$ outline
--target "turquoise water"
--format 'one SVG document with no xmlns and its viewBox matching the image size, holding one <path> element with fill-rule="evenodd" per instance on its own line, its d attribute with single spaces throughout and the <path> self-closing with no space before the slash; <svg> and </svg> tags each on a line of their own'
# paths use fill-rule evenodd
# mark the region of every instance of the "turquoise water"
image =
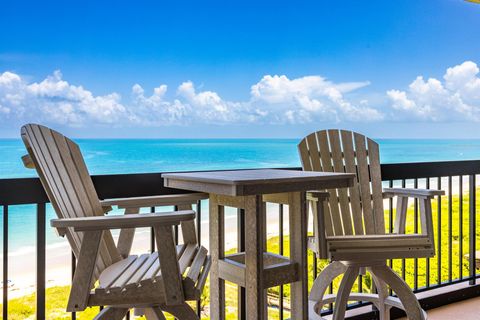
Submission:
<svg viewBox="0 0 480 320">
<path fill-rule="evenodd" d="M 97 139 L 99 140 L 77 140 L 81 148 L 91 174 L 100 174 L 197 170 L 265 167 L 284 167 L 300 165 L 296 147 L 299 140 L 293 139 L 242 139 L 156 140 Z M 380 140 L 381 158 L 382 163 L 451 160 L 480 159 L 480 140 Z M 35 176 L 35 172 L 24 168 L 20 160 L 21 156 L 26 153 L 24 146 L 20 140 L 7 139 L 0 139 L 0 178 L 26 177 Z"/>
<path fill-rule="evenodd" d="M 140 140 L 119 140 L 113 139 L 77 140 L 82 150 L 91 174 L 135 173 L 150 172 L 244 168 L 267 167 L 287 167 L 300 165 L 296 147 L 298 139 L 225 139 Z M 480 159 L 480 140 L 380 140 L 381 162 L 386 163 L 451 160 Z M 11 206 L 9 215 L 10 251 L 31 250 L 34 243 L 35 227 L 35 213 L 34 206 Z M 26 169 L 22 165 L 20 158 L 26 152 L 20 140 L 0 139 L 0 178 L 29 177 L 35 176 L 35 171 Z M 59 241 L 55 234 L 48 227 L 47 240 L 49 244 Z M 53 218 L 54 214 L 49 208 L 47 218 Z"/>
</svg>

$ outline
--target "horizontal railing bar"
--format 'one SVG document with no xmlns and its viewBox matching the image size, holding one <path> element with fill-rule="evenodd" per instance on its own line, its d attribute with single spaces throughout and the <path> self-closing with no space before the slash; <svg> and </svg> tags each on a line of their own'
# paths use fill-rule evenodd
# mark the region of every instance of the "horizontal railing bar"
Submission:
<svg viewBox="0 0 480 320">
<path fill-rule="evenodd" d="M 157 173 L 112 174 L 108 175 L 91 175 L 95 188 L 100 199 L 135 197 L 158 195 L 162 195 L 192 193 L 191 191 L 164 187 L 162 174 L 172 172 L 161 172 Z M 9 178 L 7 179 L 0 179 L 0 205 L 15 205 L 40 203 L 49 201 L 38 178 Z M 301 168 L 295 167 L 293 168 L 275 168 L 280 169 L 300 170 Z M 219 170 L 207 170 L 210 171 L 221 171 Z"/>
<path fill-rule="evenodd" d="M 49 200 L 38 178 L 16 178 L 12 179 L 0 179 L 0 205 L 12 205 L 31 204 L 49 202 Z"/>
<path fill-rule="evenodd" d="M 394 164 L 381 164 L 382 180 L 397 180 L 404 179 L 427 178 L 465 175 L 478 174 L 480 173 L 480 160 L 464 160 L 460 161 L 445 161 L 423 162 L 398 163 Z"/>
<path fill-rule="evenodd" d="M 98 194 L 101 199 L 114 198 L 188 193 L 188 191 L 164 187 L 161 175 L 168 172 L 161 172 L 157 173 L 120 174 L 102 175 L 96 175 L 92 176 L 93 181 Z M 423 162 L 411 163 L 381 164 L 382 181 L 422 178 L 465 175 L 480 174 L 480 160 L 468 160 L 462 161 Z M 38 178 L 10 178 L 8 179 L 0 179 L 0 205 L 11 205 L 30 204 L 48 202 L 48 199 L 44 191 Z M 276 168 L 279 169 L 302 170 L 300 167 L 291 167 L 289 168 Z"/>
</svg>

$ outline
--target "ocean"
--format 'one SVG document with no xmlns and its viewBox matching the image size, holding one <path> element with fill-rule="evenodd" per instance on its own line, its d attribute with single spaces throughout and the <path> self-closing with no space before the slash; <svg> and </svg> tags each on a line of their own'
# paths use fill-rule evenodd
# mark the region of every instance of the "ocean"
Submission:
<svg viewBox="0 0 480 320">
<path fill-rule="evenodd" d="M 137 173 L 171 171 L 252 168 L 295 167 L 300 165 L 296 147 L 299 140 L 295 139 L 157 139 L 153 140 L 145 139 L 78 139 L 77 141 L 81 148 L 91 174 Z M 382 163 L 480 159 L 480 140 L 424 140 L 378 139 Z M 36 218 L 34 205 L 12 206 L 9 210 L 9 253 L 13 255 L 33 251 Z M 21 140 L 11 139 L 0 139 L 0 178 L 32 177 L 36 175 L 35 171 L 24 168 L 20 159 L 26 152 Z M 52 246 L 61 241 L 55 234 L 52 229 L 48 228 L 47 243 Z M 47 211 L 47 220 L 56 216 L 50 207 Z"/>
</svg>

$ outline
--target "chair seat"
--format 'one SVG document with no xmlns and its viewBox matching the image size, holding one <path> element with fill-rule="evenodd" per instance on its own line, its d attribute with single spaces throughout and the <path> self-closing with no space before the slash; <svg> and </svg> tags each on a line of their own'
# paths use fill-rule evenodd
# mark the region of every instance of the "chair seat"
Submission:
<svg viewBox="0 0 480 320">
<path fill-rule="evenodd" d="M 359 235 L 335 236 L 326 238 L 327 248 L 329 256 L 332 261 L 350 261 L 379 259 L 378 260 L 398 258 L 407 258 L 432 257 L 434 254 L 434 245 L 428 236 L 417 234 L 392 234 L 376 235 Z M 316 246 L 314 237 L 309 237 L 309 245 L 314 251 Z"/>
<path fill-rule="evenodd" d="M 111 294 L 115 294 L 125 290 L 145 286 L 152 283 L 163 283 L 160 267 L 160 260 L 157 252 L 139 255 L 131 255 L 124 259 L 113 264 L 107 268 L 101 273 L 98 281 L 98 285 L 95 289 L 95 294 L 100 295 Z M 176 248 L 180 271 L 184 279 L 189 279 L 194 285 L 204 272 L 208 273 L 209 265 L 209 258 L 206 254 L 207 252 L 204 247 L 200 247 L 196 244 L 188 244 L 184 245 L 178 245 Z"/>
</svg>

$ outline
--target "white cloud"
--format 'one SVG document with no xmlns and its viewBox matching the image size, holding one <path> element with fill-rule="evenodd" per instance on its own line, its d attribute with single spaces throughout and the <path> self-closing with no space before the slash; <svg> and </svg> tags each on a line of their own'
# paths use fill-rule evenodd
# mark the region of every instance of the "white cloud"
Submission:
<svg viewBox="0 0 480 320">
<path fill-rule="evenodd" d="M 53 75 L 48 77 L 39 83 L 35 82 L 30 84 L 19 76 L 10 72 L 4 72 L 0 77 L 0 105 L 5 109 L 9 109 L 8 113 L 10 117 L 16 117 L 26 121 L 43 121 L 78 126 L 83 124 L 88 121 L 94 121 L 98 123 L 113 123 L 121 119 L 127 111 L 125 107 L 120 103 L 120 95 L 113 93 L 103 96 L 95 96 L 89 91 L 80 86 L 72 85 L 62 79 L 62 75 L 59 71 L 55 71 Z"/>
<path fill-rule="evenodd" d="M 207 122 L 233 122 L 239 119 L 241 115 L 238 110 L 242 108 L 239 103 L 224 101 L 216 92 L 208 91 L 196 92 L 194 85 L 190 80 L 181 84 L 178 88 L 177 92 L 179 96 L 183 98 L 185 102 L 196 117 L 202 119 Z"/>
<path fill-rule="evenodd" d="M 271 112 L 277 115 L 278 120 L 283 120 L 294 123 L 301 123 L 313 121 L 373 121 L 383 119 L 382 115 L 378 110 L 371 108 L 366 105 L 358 106 L 345 99 L 344 94 L 369 85 L 369 82 L 356 82 L 335 84 L 319 76 L 308 76 L 290 80 L 285 75 L 279 76 L 266 75 L 256 84 L 251 87 L 251 91 L 252 101 L 260 105 L 267 105 Z"/>
<path fill-rule="evenodd" d="M 188 112 L 186 106 L 176 99 L 173 101 L 166 101 L 164 97 L 167 91 L 167 85 L 162 85 L 154 89 L 153 94 L 147 98 L 144 94 L 144 89 L 139 84 L 135 84 L 132 88 L 132 98 L 131 113 L 129 117 L 133 122 L 137 122 L 144 125 L 159 125 L 178 124 L 187 116 Z"/>
<path fill-rule="evenodd" d="M 40 82 L 29 82 L 20 75 L 7 71 L 0 75 L 0 121 L 12 119 L 77 126 L 83 126 L 95 124 L 106 124 L 119 126 L 140 125 L 151 126 L 178 125 L 194 123 L 216 124 L 241 123 L 304 123 L 314 121 L 374 121 L 384 118 L 379 111 L 369 106 L 367 101 L 362 101 L 357 104 L 347 98 L 348 93 L 366 86 L 368 82 L 333 83 L 320 76 L 312 76 L 290 79 L 283 75 L 266 75 L 257 83 L 251 86 L 249 98 L 242 101 L 230 101 L 223 98 L 216 92 L 198 90 L 192 81 L 184 82 L 170 94 L 173 98 L 167 97 L 168 86 L 162 85 L 155 87 L 152 94 L 147 94 L 140 84 L 133 85 L 130 98 L 125 99 L 115 92 L 104 95 L 96 95 L 82 86 L 72 84 L 63 79 L 61 72 L 57 71 Z"/>
<path fill-rule="evenodd" d="M 399 112 L 399 115 L 407 118 L 412 116 L 418 119 L 436 121 L 457 120 L 480 121 L 480 87 L 479 68 L 473 61 L 467 61 L 459 65 L 447 69 L 443 77 L 443 81 L 433 78 L 426 80 L 420 75 L 409 85 L 408 91 L 392 90 L 387 91 L 387 95 L 391 100 L 393 109 Z"/>
</svg>

